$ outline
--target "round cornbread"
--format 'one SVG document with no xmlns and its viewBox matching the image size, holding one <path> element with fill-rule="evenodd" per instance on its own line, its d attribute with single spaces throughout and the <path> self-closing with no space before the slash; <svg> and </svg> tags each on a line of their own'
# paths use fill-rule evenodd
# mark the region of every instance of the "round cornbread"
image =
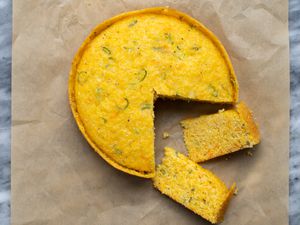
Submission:
<svg viewBox="0 0 300 225">
<path fill-rule="evenodd" d="M 96 27 L 83 43 L 75 56 L 70 73 L 69 86 L 69 99 L 74 117 L 83 135 L 98 154 L 114 167 L 127 173 L 138 176 L 148 178 L 154 177 L 155 172 L 154 151 L 154 116 L 153 105 L 156 97 L 176 98 L 191 100 L 219 103 L 235 103 L 238 99 L 238 84 L 229 58 L 223 46 L 213 34 L 199 22 L 189 16 L 175 10 L 163 7 L 128 12 L 109 19 Z"/>
</svg>

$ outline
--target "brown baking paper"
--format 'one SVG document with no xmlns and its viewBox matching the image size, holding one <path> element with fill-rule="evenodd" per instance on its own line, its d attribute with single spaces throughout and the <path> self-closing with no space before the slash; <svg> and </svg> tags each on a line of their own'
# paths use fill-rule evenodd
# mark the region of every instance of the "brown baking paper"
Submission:
<svg viewBox="0 0 300 225">
<path fill-rule="evenodd" d="M 288 14 L 287 1 L 195 1 L 140 1 L 136 0 L 120 1 L 104 0 L 100 1 L 84 0 L 64 1 L 44 0 L 15 0 L 13 6 L 13 80 L 12 95 L 13 99 L 12 144 L 12 225 L 70 225 L 177 225 L 210 224 L 204 220 L 160 193 L 152 187 L 151 180 L 130 176 L 113 168 L 94 152 L 80 133 L 71 114 L 67 94 L 68 76 L 73 56 L 85 38 L 96 25 L 119 13 L 154 6 L 169 6 L 193 16 L 214 32 L 225 46 L 232 60 L 240 86 L 240 99 L 245 101 L 253 111 L 260 126 L 263 142 L 252 150 L 252 158 L 245 150 L 201 164 L 206 168 L 210 169 L 225 181 L 228 186 L 235 180 L 239 189 L 238 194 L 233 198 L 226 214 L 223 224 L 250 225 L 248 224 L 281 225 L 288 224 L 288 186 L 289 110 Z M 163 152 L 163 147 L 167 145 L 185 152 L 182 136 L 182 131 L 178 123 L 181 119 L 215 111 L 222 106 L 197 103 L 158 100 L 155 105 L 156 158 L 158 162 Z M 167 139 L 162 139 L 162 134 L 166 130 L 171 136 Z"/>
</svg>

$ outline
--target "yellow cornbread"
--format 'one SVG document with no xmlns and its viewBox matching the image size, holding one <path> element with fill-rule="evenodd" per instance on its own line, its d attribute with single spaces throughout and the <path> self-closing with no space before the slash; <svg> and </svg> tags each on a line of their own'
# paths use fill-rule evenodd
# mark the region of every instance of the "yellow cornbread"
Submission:
<svg viewBox="0 0 300 225">
<path fill-rule="evenodd" d="M 221 222 L 230 199 L 235 189 L 235 185 L 234 183 L 229 190 L 224 183 L 215 175 L 210 171 L 203 168 L 183 155 L 170 148 L 165 148 L 165 155 L 160 165 L 158 165 L 154 179 L 154 186 L 163 193 L 194 212 L 212 223 L 216 223 Z"/>
<path fill-rule="evenodd" d="M 94 29 L 94 30 L 82 45 L 74 59 L 70 74 L 69 91 L 69 96 L 73 114 L 82 133 L 94 149 L 107 161 L 113 166 L 121 170 L 134 175 L 149 178 L 154 176 L 154 123 L 153 102 L 157 96 L 214 102 L 233 103 L 238 100 L 238 86 L 230 60 L 224 48 L 214 35 L 196 20 L 182 13 L 166 8 L 152 8 L 122 14 L 106 21 Z"/>
<path fill-rule="evenodd" d="M 218 113 L 209 115 L 204 115 L 197 118 L 184 120 L 181 123 L 184 129 L 184 140 L 189 154 L 189 158 L 196 162 L 200 162 L 220 156 L 245 148 L 252 147 L 260 142 L 260 136 L 259 131 L 250 111 L 244 102 L 237 104 L 235 108 L 224 111 L 219 111 Z"/>
</svg>

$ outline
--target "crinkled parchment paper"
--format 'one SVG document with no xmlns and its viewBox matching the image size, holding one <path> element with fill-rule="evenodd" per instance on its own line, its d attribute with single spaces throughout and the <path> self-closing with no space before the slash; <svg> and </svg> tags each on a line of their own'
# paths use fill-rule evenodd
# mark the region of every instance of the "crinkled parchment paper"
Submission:
<svg viewBox="0 0 300 225">
<path fill-rule="evenodd" d="M 122 12 L 156 6 L 169 6 L 193 16 L 204 24 L 216 34 L 225 46 L 233 62 L 240 86 L 240 99 L 245 101 L 254 112 L 262 134 L 262 143 L 252 150 L 252 157 L 247 154 L 247 149 L 203 164 L 205 168 L 211 169 L 229 185 L 236 180 L 239 191 L 230 204 L 223 224 L 244 225 L 248 224 L 281 225 L 288 224 L 288 200 L 289 100 L 288 22 L 287 1 L 207 1 L 190 0 L 186 1 L 146 1 L 130 0 L 126 1 L 92 0 L 57 1 L 51 0 L 15 0 L 13 6 L 13 83 L 12 91 L 13 101 L 12 146 L 12 225 L 38 225 L 42 224 L 65 225 L 74 224 L 91 225 L 176 225 L 209 224 L 204 220 L 153 189 L 151 180 L 143 179 L 128 175 L 113 168 L 94 152 L 80 133 L 71 114 L 67 96 L 68 75 L 73 56 L 92 28 L 106 19 Z M 178 123 L 181 119 L 215 111 L 222 106 L 159 100 L 155 103 L 156 149 L 157 161 L 161 157 L 163 147 L 167 145 L 174 147 L 181 151 L 186 151 L 182 139 L 182 132 Z M 162 139 L 162 134 L 166 130 L 171 136 L 167 139 Z"/>
</svg>

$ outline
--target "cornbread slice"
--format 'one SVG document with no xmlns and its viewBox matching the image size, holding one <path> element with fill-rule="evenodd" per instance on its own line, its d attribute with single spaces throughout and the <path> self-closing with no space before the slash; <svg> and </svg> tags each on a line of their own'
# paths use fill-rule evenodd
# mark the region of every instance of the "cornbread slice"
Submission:
<svg viewBox="0 0 300 225">
<path fill-rule="evenodd" d="M 154 120 L 153 105 L 156 96 L 214 102 L 233 103 L 237 101 L 238 95 L 238 86 L 230 60 L 224 48 L 214 35 L 197 21 L 184 14 L 168 8 L 151 8 L 122 14 L 106 21 L 97 27 L 84 42 L 74 59 L 72 69 L 70 73 L 69 94 L 72 111 L 79 127 L 87 140 L 98 153 L 113 166 L 130 174 L 149 178 L 154 176 L 155 167 L 154 160 Z"/>
<path fill-rule="evenodd" d="M 201 162 L 239 150 L 245 148 L 252 147 L 260 142 L 260 136 L 257 124 L 255 122 L 250 111 L 244 102 L 237 104 L 235 108 L 224 111 L 220 111 L 215 114 L 201 116 L 197 118 L 184 120 L 181 124 L 183 128 L 185 144 L 188 150 L 189 158 L 196 162 Z"/>
<path fill-rule="evenodd" d="M 180 153 L 171 148 L 165 148 L 165 155 L 160 165 L 158 165 L 154 179 L 154 186 L 163 193 L 194 212 L 212 223 L 216 223 L 221 222 L 230 199 L 234 193 L 235 187 L 234 183 L 229 190 L 224 183 L 215 175 L 210 171 L 203 168 Z"/>
</svg>

